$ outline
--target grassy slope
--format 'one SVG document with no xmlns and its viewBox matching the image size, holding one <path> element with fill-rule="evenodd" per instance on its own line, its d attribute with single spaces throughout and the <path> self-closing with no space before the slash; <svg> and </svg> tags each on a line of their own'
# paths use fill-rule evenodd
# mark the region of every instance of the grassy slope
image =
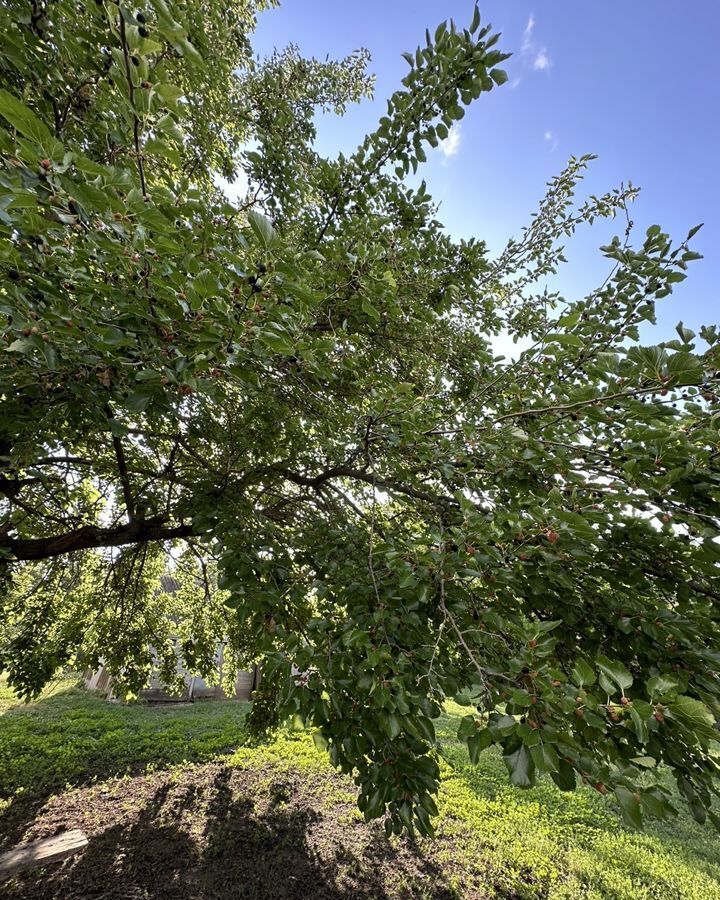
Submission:
<svg viewBox="0 0 720 900">
<path fill-rule="evenodd" d="M 473 896 L 539 898 L 554 900 L 612 898 L 647 900 L 720 900 L 720 839 L 682 814 L 672 823 L 652 827 L 646 835 L 624 830 L 610 802 L 589 790 L 563 795 L 548 781 L 528 792 L 509 787 L 501 759 L 493 750 L 483 753 L 479 766 L 470 767 L 465 749 L 453 738 L 462 709 L 451 704 L 438 729 L 444 741 L 445 762 L 437 841 L 421 843 L 422 855 L 437 866 L 458 897 Z M 100 782 L 119 774 L 166 768 L 187 761 L 202 763 L 221 755 L 232 765 L 275 779 L 281 774 L 300 771 L 338 832 L 356 824 L 360 814 L 351 807 L 352 784 L 330 774 L 326 756 L 315 748 L 307 734 L 286 732 L 264 746 L 242 747 L 244 704 L 214 703 L 156 709 L 109 704 L 65 682 L 58 683 L 40 702 L 22 708 L 0 682 L 0 799 L 0 842 L 15 834 L 9 825 L 36 814 L 45 798 L 77 785 Z M 389 897 L 437 897 L 399 868 L 386 884 Z M 387 846 L 383 864 L 387 868 Z"/>
</svg>

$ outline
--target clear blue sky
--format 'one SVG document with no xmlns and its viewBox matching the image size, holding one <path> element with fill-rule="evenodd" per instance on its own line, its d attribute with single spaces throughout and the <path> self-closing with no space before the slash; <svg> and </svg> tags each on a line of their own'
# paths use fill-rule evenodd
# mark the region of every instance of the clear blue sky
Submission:
<svg viewBox="0 0 720 900">
<path fill-rule="evenodd" d="M 640 235 L 655 221 L 680 240 L 694 224 L 706 223 L 692 245 L 706 257 L 692 266 L 689 278 L 657 309 L 660 328 L 644 338 L 656 341 L 666 338 L 679 318 L 691 327 L 720 321 L 720 6 L 719 0 L 606 0 L 599 2 L 572 0 L 489 0 L 480 4 L 483 21 L 503 33 L 500 47 L 515 54 L 506 64 L 509 83 L 476 101 L 464 118 L 451 156 L 435 150 L 421 173 L 441 208 L 439 217 L 453 235 L 482 237 L 495 250 L 523 227 L 544 192 L 545 182 L 560 170 L 568 156 L 591 152 L 599 155 L 585 183 L 589 192 L 599 193 L 629 179 L 643 190 L 630 212 Z M 319 121 L 318 149 L 323 152 L 351 151 L 385 111 L 385 101 L 408 70 L 400 52 L 414 49 L 441 20 L 452 17 L 460 26 L 469 24 L 473 4 L 467 0 L 368 0 L 358 3 L 325 0 L 286 0 L 282 7 L 261 15 L 254 45 L 261 54 L 293 41 L 305 55 L 340 57 L 362 46 L 372 53 L 371 69 L 377 76 L 375 99 L 350 110 L 342 121 L 326 115 Z M 571 300 L 597 285 L 608 267 L 596 248 L 624 226 L 618 221 L 587 230 L 574 239 L 558 286 Z"/>
</svg>

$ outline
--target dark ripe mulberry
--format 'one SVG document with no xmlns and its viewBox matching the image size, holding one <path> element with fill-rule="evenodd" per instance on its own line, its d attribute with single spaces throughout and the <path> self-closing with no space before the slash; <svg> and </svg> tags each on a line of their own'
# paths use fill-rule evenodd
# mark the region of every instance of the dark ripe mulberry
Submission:
<svg viewBox="0 0 720 900">
<path fill-rule="evenodd" d="M 136 20 L 141 24 L 145 24 L 147 20 L 145 16 L 142 12 L 138 12 L 136 16 Z"/>
<path fill-rule="evenodd" d="M 149 36 L 149 32 L 148 29 L 143 26 L 141 26 L 138 30 L 139 35 L 143 38 L 147 38 Z"/>
<path fill-rule="evenodd" d="M 265 274 L 267 272 L 267 268 L 265 264 L 261 263 L 258 263 L 256 267 L 258 272 L 261 274 Z"/>
<path fill-rule="evenodd" d="M 136 55 L 132 55 L 131 58 L 132 63 L 136 66 L 136 67 L 140 65 L 140 61 L 138 57 Z"/>
</svg>

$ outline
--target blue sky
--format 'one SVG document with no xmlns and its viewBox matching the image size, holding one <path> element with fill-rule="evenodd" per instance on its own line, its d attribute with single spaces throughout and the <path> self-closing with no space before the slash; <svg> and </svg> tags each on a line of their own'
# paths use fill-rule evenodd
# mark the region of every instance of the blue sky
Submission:
<svg viewBox="0 0 720 900">
<path fill-rule="evenodd" d="M 680 240 L 694 224 L 706 223 L 692 245 L 706 257 L 692 266 L 689 277 L 658 309 L 659 329 L 644 335 L 646 341 L 667 339 L 679 318 L 691 327 L 720 321 L 720 2 L 716 0 L 606 0 L 602 3 L 576 0 L 489 0 L 480 4 L 483 21 L 503 33 L 500 48 L 514 53 L 505 65 L 510 81 L 469 108 L 452 147 L 432 153 L 421 173 L 441 207 L 439 217 L 454 236 L 483 238 L 495 250 L 521 229 L 543 195 L 546 181 L 560 170 L 569 155 L 599 154 L 585 182 L 587 192 L 600 193 L 629 179 L 643 190 L 630 211 L 640 237 L 646 227 L 656 222 Z M 473 4 L 464 0 L 367 0 L 359 4 L 334 0 L 287 0 L 281 7 L 261 15 L 254 44 L 261 54 L 293 41 L 305 55 L 340 57 L 362 46 L 372 53 L 371 69 L 377 76 L 375 98 L 351 109 L 342 121 L 326 115 L 319 122 L 318 149 L 323 152 L 351 151 L 385 111 L 385 100 L 397 87 L 408 66 L 399 54 L 424 41 L 424 31 L 451 17 L 460 25 L 469 24 Z M 570 300 L 582 295 L 603 280 L 608 265 L 596 248 L 624 226 L 618 220 L 586 230 L 574 238 L 557 285 Z"/>
</svg>

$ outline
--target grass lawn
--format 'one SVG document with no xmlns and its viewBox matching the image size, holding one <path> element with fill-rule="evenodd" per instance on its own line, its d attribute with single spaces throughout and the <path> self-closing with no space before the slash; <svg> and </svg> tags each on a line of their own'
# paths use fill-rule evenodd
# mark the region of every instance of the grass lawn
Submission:
<svg viewBox="0 0 720 900">
<path fill-rule="evenodd" d="M 263 746 L 243 746 L 246 705 L 230 702 L 147 708 L 109 704 L 64 679 L 34 704 L 22 706 L 0 681 L 0 848 L 72 828 L 83 828 L 91 842 L 76 858 L 41 869 L 0 885 L 0 898 L 46 900 L 205 900 L 305 898 L 316 900 L 399 900 L 403 898 L 511 898 L 661 900 L 720 900 L 720 839 L 684 814 L 641 835 L 624 829 L 610 801 L 587 789 L 563 795 L 548 781 L 527 792 L 509 786 L 501 759 L 490 749 L 474 768 L 454 736 L 461 709 L 451 704 L 438 729 L 444 740 L 444 781 L 439 800 L 438 837 L 434 840 L 385 839 L 381 825 L 365 825 L 355 807 L 352 781 L 336 773 L 306 733 L 284 732 Z"/>
</svg>

